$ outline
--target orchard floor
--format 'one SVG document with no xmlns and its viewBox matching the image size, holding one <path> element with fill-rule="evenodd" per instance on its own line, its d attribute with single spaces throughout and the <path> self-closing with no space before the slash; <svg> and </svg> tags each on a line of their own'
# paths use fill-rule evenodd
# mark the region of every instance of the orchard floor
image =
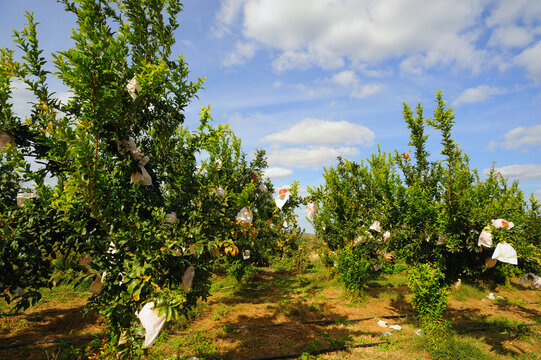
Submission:
<svg viewBox="0 0 541 360">
<path fill-rule="evenodd" d="M 147 359 L 187 359 L 193 355 L 201 359 L 248 359 L 275 355 L 303 353 L 321 349 L 389 341 L 388 344 L 318 355 L 322 359 L 541 359 L 541 291 L 528 289 L 518 284 L 518 279 L 512 279 L 511 284 L 494 288 L 463 284 L 459 290 L 454 289 L 445 317 L 451 322 L 450 339 L 436 350 L 429 350 L 428 338 L 415 335 L 418 325 L 412 311 L 405 273 L 383 275 L 370 283 L 365 295 L 357 300 L 346 294 L 340 284 L 321 267 L 316 266 L 311 272 L 297 273 L 265 269 L 253 273 L 241 284 L 226 276 L 214 278 L 211 297 L 195 309 L 191 322 L 168 323 L 147 355 Z M 96 314 L 82 315 L 81 310 L 87 299 L 86 293 L 60 292 L 48 294 L 39 305 L 17 315 L 9 314 L 6 305 L 0 302 L 0 346 L 26 341 L 96 335 L 104 328 Z M 39 345 L 0 350 L 0 359 L 67 359 L 59 355 L 59 345 Z M 388 325 L 398 324 L 403 328 L 399 331 L 380 327 L 377 320 L 386 320 Z M 494 301 L 485 298 L 490 291 L 501 298 Z M 61 354 L 66 355 L 71 345 L 64 345 Z M 328 323 L 305 323 L 329 319 Z M 385 337 L 383 332 L 390 332 L 391 336 Z M 401 316 L 396 318 L 383 318 L 386 316 Z"/>
</svg>

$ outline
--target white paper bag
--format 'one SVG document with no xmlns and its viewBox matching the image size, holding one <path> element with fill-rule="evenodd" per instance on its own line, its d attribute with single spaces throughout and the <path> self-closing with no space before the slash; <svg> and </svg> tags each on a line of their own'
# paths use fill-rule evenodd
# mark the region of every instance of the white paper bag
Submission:
<svg viewBox="0 0 541 360">
<path fill-rule="evenodd" d="M 134 100 L 137 98 L 138 94 L 140 91 L 140 85 L 139 85 L 137 80 L 136 77 L 133 77 L 128 83 L 126 86 L 127 89 L 129 93 L 133 100 Z"/>
<path fill-rule="evenodd" d="M 446 243 L 446 237 L 441 235 L 438 238 L 438 240 L 436 244 L 437 245 L 445 245 Z"/>
<path fill-rule="evenodd" d="M 514 224 L 503 219 L 494 219 L 496 220 L 492 220 L 492 226 L 496 228 L 503 228 L 510 229 L 514 227 Z"/>
<path fill-rule="evenodd" d="M 492 246 L 493 241 L 492 240 L 492 236 L 491 231 L 489 227 L 485 227 L 482 231 L 479 237 L 478 242 L 478 246 L 483 246 L 488 248 Z"/>
<path fill-rule="evenodd" d="M 250 250 L 245 250 L 243 253 L 243 259 L 246 260 L 250 258 Z"/>
<path fill-rule="evenodd" d="M 306 209 L 307 217 L 310 219 L 314 218 L 313 217 L 317 212 L 318 208 L 316 203 L 312 202 L 308 202 Z"/>
<path fill-rule="evenodd" d="M 166 216 L 165 222 L 172 224 L 175 224 L 178 220 L 176 213 L 177 212 L 170 212 L 172 213 L 167 213 Z"/>
<path fill-rule="evenodd" d="M 279 194 L 275 199 L 276 206 L 280 209 L 282 208 L 284 204 L 288 201 L 290 194 L 288 190 L 284 188 L 282 188 L 279 190 Z"/>
<path fill-rule="evenodd" d="M 150 302 L 145 304 L 142 309 L 137 315 L 141 322 L 145 330 L 145 339 L 141 349 L 146 349 L 150 347 L 156 339 L 164 324 L 166 319 L 166 315 L 158 316 L 158 311 L 154 309 L 154 302 Z"/>
<path fill-rule="evenodd" d="M 263 192 L 267 192 L 268 190 L 267 186 L 263 183 L 261 183 L 258 188 L 259 190 L 259 191 Z"/>
<path fill-rule="evenodd" d="M 131 183 L 134 184 L 138 184 L 142 186 L 148 186 L 152 185 L 152 179 L 149 174 L 143 166 L 140 166 L 140 172 L 135 172 L 131 174 Z"/>
<path fill-rule="evenodd" d="M 193 266 L 189 266 L 186 270 L 182 277 L 182 286 L 185 292 L 188 293 L 190 292 L 195 274 L 195 269 Z"/>
<path fill-rule="evenodd" d="M 1 130 L 0 131 L 0 150 L 7 147 L 9 143 L 10 146 L 14 148 L 17 146 L 13 137 L 7 133 Z"/>
<path fill-rule="evenodd" d="M 378 232 L 381 232 L 381 226 L 380 221 L 375 220 L 369 228 L 370 230 L 374 230 Z"/>
<path fill-rule="evenodd" d="M 518 264 L 517 257 L 517 253 L 513 247 L 509 244 L 505 242 L 501 243 L 498 243 L 492 257 L 493 259 L 497 259 L 499 261 L 516 265 Z"/>
<path fill-rule="evenodd" d="M 223 197 L 225 194 L 225 190 L 223 188 L 219 187 L 218 188 L 214 188 L 210 190 L 216 195 L 220 197 Z"/>
<path fill-rule="evenodd" d="M 97 276 L 94 280 L 90 287 L 88 291 L 91 293 L 98 294 L 100 293 L 103 287 L 104 283 L 104 282 L 101 276 Z"/>
<path fill-rule="evenodd" d="M 21 208 L 24 207 L 24 204 L 26 200 L 30 199 L 39 198 L 36 191 L 33 191 L 29 193 L 18 193 L 17 196 L 17 206 Z"/>
<path fill-rule="evenodd" d="M 253 218 L 253 216 L 252 211 L 245 207 L 241 209 L 237 215 L 236 220 L 241 222 L 250 223 L 251 225 Z"/>
</svg>

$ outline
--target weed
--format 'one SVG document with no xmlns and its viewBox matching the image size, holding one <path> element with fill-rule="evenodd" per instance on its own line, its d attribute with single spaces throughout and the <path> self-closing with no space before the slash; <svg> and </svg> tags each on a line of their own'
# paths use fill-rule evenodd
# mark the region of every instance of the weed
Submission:
<svg viewBox="0 0 541 360">
<path fill-rule="evenodd" d="M 457 359 L 466 360 L 480 360 L 489 359 L 490 357 L 480 349 L 476 345 L 474 340 L 463 337 L 449 336 L 436 342 L 430 341 L 429 337 L 418 338 L 419 343 L 418 345 L 420 349 L 427 350 L 430 354 L 432 360 L 453 360 Z"/>
</svg>

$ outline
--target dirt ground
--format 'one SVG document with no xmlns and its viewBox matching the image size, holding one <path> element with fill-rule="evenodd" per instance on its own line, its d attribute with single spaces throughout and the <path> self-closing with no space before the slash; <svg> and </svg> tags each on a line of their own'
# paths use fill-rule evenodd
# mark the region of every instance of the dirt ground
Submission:
<svg viewBox="0 0 541 360">
<path fill-rule="evenodd" d="M 169 323 L 151 350 L 148 359 L 164 359 L 176 354 L 180 357 L 197 356 L 201 359 L 247 359 L 265 356 L 298 353 L 346 345 L 365 344 L 391 340 L 391 345 L 356 349 L 323 355 L 323 359 L 353 359 L 376 358 L 387 359 L 429 359 L 428 352 L 410 346 L 417 337 L 414 332 L 419 329 L 409 301 L 410 293 L 398 278 L 385 283 L 372 282 L 362 299 L 353 300 L 336 281 L 320 272 L 299 275 L 292 273 L 267 270 L 259 272 L 243 284 L 218 283 L 212 296 L 198 310 L 194 320 L 186 329 Z M 455 290 L 444 317 L 451 322 L 453 331 L 480 342 L 487 353 L 503 359 L 512 358 L 526 354 L 541 354 L 541 300 L 540 291 L 527 289 L 514 278 L 510 285 L 492 290 L 475 288 L 464 286 L 465 290 Z M 81 310 L 87 298 L 67 297 L 61 300 L 53 300 L 33 308 L 20 315 L 0 314 L 0 346 L 33 340 L 77 337 L 99 333 L 103 328 L 96 314 L 82 315 Z M 39 345 L 0 350 L 0 359 L 53 359 L 58 345 Z M 378 326 L 378 320 L 384 320 L 389 325 L 401 325 L 401 331 Z M 503 298 L 495 301 L 485 298 L 490 291 Z M 329 323 L 305 323 L 329 319 Z M 528 336 L 517 332 L 517 328 L 527 331 Z M 391 336 L 385 337 L 383 332 L 390 332 Z"/>
</svg>

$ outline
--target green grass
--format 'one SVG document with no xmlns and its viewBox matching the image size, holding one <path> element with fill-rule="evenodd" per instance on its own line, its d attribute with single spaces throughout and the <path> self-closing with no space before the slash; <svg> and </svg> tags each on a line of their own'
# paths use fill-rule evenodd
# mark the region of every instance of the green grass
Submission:
<svg viewBox="0 0 541 360">
<path fill-rule="evenodd" d="M 473 285 L 463 283 L 460 287 L 452 292 L 452 297 L 457 300 L 462 302 L 467 301 L 472 298 L 481 299 L 485 298 L 487 294 L 487 290 Z"/>
<path fill-rule="evenodd" d="M 429 353 L 432 360 L 453 360 L 457 359 L 464 360 L 480 360 L 491 359 L 493 358 L 479 347 L 480 343 L 470 338 L 451 335 L 437 342 L 433 342 L 427 337 L 417 338 L 417 346 L 419 350 L 427 350 Z"/>
</svg>

